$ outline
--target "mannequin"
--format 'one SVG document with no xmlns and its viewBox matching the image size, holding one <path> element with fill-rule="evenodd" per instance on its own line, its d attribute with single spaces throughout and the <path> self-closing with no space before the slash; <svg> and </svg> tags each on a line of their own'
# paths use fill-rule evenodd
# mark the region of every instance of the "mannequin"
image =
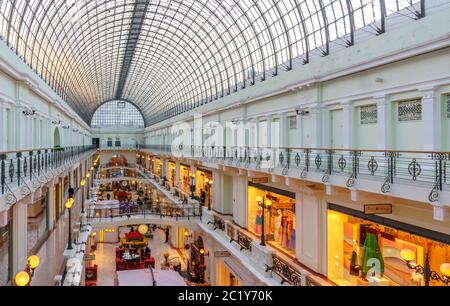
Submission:
<svg viewBox="0 0 450 306">
<path fill-rule="evenodd" d="M 255 227 L 255 231 L 257 235 L 261 235 L 262 233 L 262 207 L 258 207 L 258 211 L 257 213 Z"/>
<path fill-rule="evenodd" d="M 289 244 L 289 249 L 295 250 L 296 246 L 296 233 L 295 222 L 294 220 L 293 225 L 291 230 L 291 234 Z"/>
<path fill-rule="evenodd" d="M 278 210 L 277 213 L 276 217 L 275 215 L 274 234 L 274 238 L 276 242 L 281 242 L 281 226 L 283 215 L 281 210 Z"/>
</svg>

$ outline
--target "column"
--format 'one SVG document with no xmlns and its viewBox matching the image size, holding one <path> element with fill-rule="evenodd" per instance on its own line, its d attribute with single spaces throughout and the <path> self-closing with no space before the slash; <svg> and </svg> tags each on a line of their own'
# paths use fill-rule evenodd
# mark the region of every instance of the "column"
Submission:
<svg viewBox="0 0 450 306">
<path fill-rule="evenodd" d="M 330 147 L 332 142 L 331 139 L 332 137 L 330 133 L 331 129 L 330 122 L 331 124 L 331 113 L 330 109 L 326 106 L 320 108 L 320 113 L 321 111 L 320 118 L 320 129 L 319 138 L 318 142 L 319 142 L 317 147 Z"/>
<path fill-rule="evenodd" d="M 24 199 L 16 203 L 13 207 L 13 219 L 12 226 L 13 242 L 12 246 L 13 250 L 13 263 L 12 267 L 13 277 L 20 271 L 24 270 L 27 264 L 27 260 L 28 256 L 27 252 L 27 204 Z"/>
<path fill-rule="evenodd" d="M 248 190 L 248 180 L 246 176 L 233 176 L 233 212 L 234 222 L 240 226 L 246 228 L 248 221 L 248 204 L 247 206 L 248 198 L 247 192 Z"/>
<path fill-rule="evenodd" d="M 25 139 L 25 144 L 24 148 L 31 149 L 33 148 L 33 138 L 32 140 L 33 135 L 32 123 L 32 118 L 28 116 L 24 116 L 25 126 L 25 136 L 24 141 Z"/>
<path fill-rule="evenodd" d="M 296 122 L 297 127 L 296 131 L 297 139 L 297 143 L 295 144 L 298 148 L 302 148 L 304 147 L 303 130 L 303 121 L 304 111 L 300 109 L 298 111 L 297 109 Z"/>
<path fill-rule="evenodd" d="M 423 149 L 426 151 L 439 151 L 441 148 L 441 108 L 439 96 L 437 92 L 436 88 L 429 88 L 421 90 L 423 95 L 422 106 L 423 110 L 424 134 L 424 145 Z"/>
<path fill-rule="evenodd" d="M 390 103 L 389 99 L 387 95 L 384 95 L 375 97 L 374 98 L 377 104 L 377 113 L 378 119 L 377 117 L 378 124 L 377 122 L 378 140 L 378 150 L 387 150 L 391 148 L 391 141 L 390 137 L 391 133 L 390 107 Z"/>
<path fill-rule="evenodd" d="M 321 196 L 312 193 L 309 194 L 297 192 L 296 197 L 296 258 L 303 263 L 303 264 L 316 272 L 320 272 L 321 260 L 321 249 L 323 251 L 322 256 L 326 256 L 326 251 L 322 247 L 323 234 L 322 233 L 322 218 L 324 214 Z"/>
<path fill-rule="evenodd" d="M 213 175 L 213 185 L 211 190 L 210 188 L 210 192 L 212 192 L 212 209 L 220 213 L 224 213 L 223 208 L 223 201 L 222 194 L 224 190 L 223 189 L 223 185 L 222 174 L 214 170 Z"/>
<path fill-rule="evenodd" d="M 177 161 L 176 166 L 176 179 L 175 177 L 176 182 L 175 184 L 177 187 L 181 187 L 181 165 L 179 161 Z"/>
<path fill-rule="evenodd" d="M 342 103 L 343 111 L 343 147 L 346 149 L 352 149 L 354 144 L 353 137 L 353 116 L 354 112 L 353 109 L 353 105 L 351 101 L 346 101 Z"/>
<path fill-rule="evenodd" d="M 7 140 L 9 137 L 9 135 L 7 135 L 7 130 L 8 132 L 6 117 L 5 104 L 5 100 L 1 99 L 0 100 L 0 151 L 7 151 Z"/>
<path fill-rule="evenodd" d="M 321 107 L 319 106 L 315 106 L 310 109 L 311 115 L 311 148 L 320 148 L 322 145 L 320 133 L 321 133 L 321 118 L 322 114 Z"/>
<path fill-rule="evenodd" d="M 172 226 L 170 229 L 170 236 L 169 234 L 171 246 L 177 249 L 182 249 L 185 247 L 184 242 L 184 229 L 180 227 Z"/>
<path fill-rule="evenodd" d="M 279 146 L 282 148 L 286 148 L 287 146 L 288 131 L 287 120 L 287 114 L 285 113 L 281 113 L 279 119 Z"/>
<path fill-rule="evenodd" d="M 22 116 L 20 107 L 16 105 L 14 105 L 11 110 L 12 120 L 12 126 L 11 126 L 13 138 L 11 140 L 13 150 L 20 150 L 26 148 L 23 144 L 22 132 L 24 128 L 23 125 L 22 127 L 23 123 L 21 116 Z"/>
<path fill-rule="evenodd" d="M 261 125 L 262 119 L 261 117 L 257 117 L 255 120 L 256 124 L 255 129 L 255 147 L 259 148 L 260 146 L 261 148 Z"/>
<path fill-rule="evenodd" d="M 245 147 L 245 125 L 243 120 L 240 120 L 236 122 L 234 130 L 234 142 L 235 146 L 240 147 Z"/>
<path fill-rule="evenodd" d="M 273 116 L 268 116 L 267 119 L 267 147 L 270 148 L 272 147 L 272 130 Z"/>
</svg>

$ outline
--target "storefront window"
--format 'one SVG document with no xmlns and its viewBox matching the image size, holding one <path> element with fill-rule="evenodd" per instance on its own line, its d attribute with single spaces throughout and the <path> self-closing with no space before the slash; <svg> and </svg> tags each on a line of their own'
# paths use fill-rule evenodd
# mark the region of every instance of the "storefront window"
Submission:
<svg viewBox="0 0 450 306">
<path fill-rule="evenodd" d="M 211 172 L 201 171 L 197 171 L 196 178 L 196 195 L 200 198 L 202 197 L 202 193 L 203 191 L 205 197 L 209 195 L 211 203 L 212 203 L 213 195 L 212 189 L 210 184 L 213 180 L 213 176 Z M 208 201 L 206 198 L 205 200 L 205 204 L 207 207 L 208 203 Z"/>
<path fill-rule="evenodd" d="M 45 195 L 43 198 L 28 206 L 28 214 L 27 237 L 28 241 L 27 246 L 28 254 L 33 254 L 47 236 L 48 232 L 48 195 Z"/>
<path fill-rule="evenodd" d="M 172 162 L 169 162 L 169 173 L 168 177 L 169 185 L 172 187 L 176 187 L 176 164 Z"/>
<path fill-rule="evenodd" d="M 181 166 L 180 173 L 180 188 L 183 193 L 189 195 L 191 194 L 190 185 L 189 167 L 185 166 Z"/>
<path fill-rule="evenodd" d="M 11 272 L 10 270 L 11 254 L 12 249 L 10 233 L 11 227 L 11 219 L 12 221 L 11 211 L 7 212 L 6 211 L 7 217 L 4 223 L 0 223 L 0 286 L 6 286 L 10 280 L 10 276 Z"/>
<path fill-rule="evenodd" d="M 423 266 L 428 252 L 431 270 L 439 271 L 442 264 L 450 261 L 450 246 L 445 244 L 355 217 L 331 210 L 328 210 L 328 278 L 338 285 L 347 286 L 367 286 L 371 285 L 382 286 L 424 286 L 424 277 L 408 268 L 400 253 L 405 249 L 413 251 L 415 257 L 415 263 Z M 432 281 L 430 285 L 435 286 L 444 284 Z"/>
<path fill-rule="evenodd" d="M 156 159 L 156 170 L 155 174 L 159 177 L 163 176 L 162 175 L 162 170 L 163 164 L 160 159 Z"/>
<path fill-rule="evenodd" d="M 258 236 L 261 236 L 262 230 L 262 218 L 263 210 L 256 200 L 259 197 L 265 197 L 266 201 L 271 201 L 272 205 L 265 210 L 265 235 L 266 241 L 270 242 L 273 246 L 282 248 L 290 253 L 295 253 L 296 235 L 295 202 L 296 199 L 254 187 L 249 187 L 248 192 L 248 200 L 249 218 L 248 222 L 249 226 L 248 230 Z"/>
</svg>

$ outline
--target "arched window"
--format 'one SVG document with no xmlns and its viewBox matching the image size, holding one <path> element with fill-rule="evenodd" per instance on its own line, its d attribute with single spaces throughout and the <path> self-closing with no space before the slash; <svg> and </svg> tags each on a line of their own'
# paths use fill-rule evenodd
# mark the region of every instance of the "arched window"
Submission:
<svg viewBox="0 0 450 306">
<path fill-rule="evenodd" d="M 140 111 L 132 104 L 128 102 L 118 100 L 114 101 L 108 102 L 99 107 L 95 113 L 92 120 L 91 125 L 92 128 L 107 127 L 120 126 L 131 127 L 144 128 L 145 126 L 143 117 Z"/>
</svg>

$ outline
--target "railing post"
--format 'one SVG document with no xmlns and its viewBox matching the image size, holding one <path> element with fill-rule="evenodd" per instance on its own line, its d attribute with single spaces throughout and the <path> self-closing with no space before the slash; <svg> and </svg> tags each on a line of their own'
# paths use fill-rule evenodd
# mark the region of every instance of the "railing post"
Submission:
<svg viewBox="0 0 450 306">
<path fill-rule="evenodd" d="M 17 158 L 17 173 L 18 183 L 18 187 L 20 187 L 21 181 L 21 161 L 22 153 L 20 152 L 18 152 L 16 156 Z"/>
<path fill-rule="evenodd" d="M 0 173 L 1 179 L 1 186 L 2 194 L 4 194 L 5 188 L 6 177 L 5 170 L 5 166 L 6 154 L 2 154 L 0 155 L 1 165 L 1 175 Z"/>
<path fill-rule="evenodd" d="M 309 172 L 310 170 L 310 159 L 311 151 L 310 149 L 306 149 L 305 151 L 306 155 L 305 166 L 306 164 L 306 171 Z"/>
<path fill-rule="evenodd" d="M 37 152 L 38 156 L 37 154 L 37 160 L 38 168 L 37 166 L 38 170 L 37 168 L 38 172 L 38 176 L 40 176 L 41 170 L 41 152 L 39 149 Z"/>
<path fill-rule="evenodd" d="M 30 151 L 29 154 L 29 177 L 30 181 L 32 181 L 33 169 L 33 153 L 34 155 L 33 151 Z M 25 173 L 24 176 L 26 176 Z"/>
</svg>

